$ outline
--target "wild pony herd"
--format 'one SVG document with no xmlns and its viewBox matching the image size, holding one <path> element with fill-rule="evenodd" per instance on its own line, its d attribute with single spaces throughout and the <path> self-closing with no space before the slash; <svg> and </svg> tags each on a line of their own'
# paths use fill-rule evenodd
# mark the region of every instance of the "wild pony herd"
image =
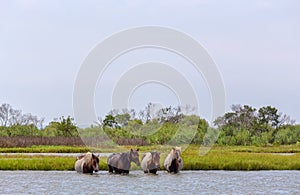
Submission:
<svg viewBox="0 0 300 195">
<path fill-rule="evenodd" d="M 113 153 L 108 157 L 107 162 L 109 173 L 122 174 L 128 174 L 131 166 L 131 162 L 134 162 L 137 166 L 141 166 L 144 172 L 144 173 L 148 173 L 157 174 L 157 172 L 160 168 L 160 153 L 156 152 L 147 152 L 143 155 L 141 163 L 139 157 L 138 149 L 136 150 L 131 149 L 130 151 L 123 153 Z M 92 174 L 94 172 L 99 172 L 99 157 L 89 152 L 76 158 L 75 166 L 75 171 L 82 173 L 88 173 Z M 181 147 L 174 147 L 167 156 L 164 162 L 164 168 L 170 173 L 178 173 L 183 167 L 183 161 L 180 155 L 181 153 Z"/>
</svg>

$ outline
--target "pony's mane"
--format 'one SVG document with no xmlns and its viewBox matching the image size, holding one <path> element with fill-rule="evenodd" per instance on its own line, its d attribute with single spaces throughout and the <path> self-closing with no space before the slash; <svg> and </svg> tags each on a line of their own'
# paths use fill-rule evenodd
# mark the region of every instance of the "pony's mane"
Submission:
<svg viewBox="0 0 300 195">
<path fill-rule="evenodd" d="M 125 158 L 127 162 L 128 160 L 129 162 L 128 157 L 129 156 L 130 156 L 130 151 L 128 152 L 121 153 L 120 158 L 120 160 L 124 161 Z"/>
<path fill-rule="evenodd" d="M 88 153 L 84 156 L 87 158 L 90 159 L 94 156 L 92 156 L 93 154 L 89 152 L 86 152 Z"/>
<path fill-rule="evenodd" d="M 170 154 L 170 156 L 173 160 L 174 156 L 173 149 L 175 149 L 175 151 L 179 151 L 179 156 L 181 152 L 181 147 L 177 147 L 177 146 L 173 148 L 172 149 L 169 154 Z"/>
<path fill-rule="evenodd" d="M 181 147 L 177 147 L 176 145 L 175 150 L 176 150 L 180 152 L 181 152 Z"/>
<path fill-rule="evenodd" d="M 155 156 L 159 156 L 159 153 L 155 151 L 153 152 L 151 152 L 151 156 L 152 160 Z"/>
<path fill-rule="evenodd" d="M 152 160 L 153 156 L 153 152 L 147 152 L 149 153 L 145 153 L 143 157 L 143 159 L 144 157 L 147 162 L 149 162 L 147 161 Z"/>
</svg>

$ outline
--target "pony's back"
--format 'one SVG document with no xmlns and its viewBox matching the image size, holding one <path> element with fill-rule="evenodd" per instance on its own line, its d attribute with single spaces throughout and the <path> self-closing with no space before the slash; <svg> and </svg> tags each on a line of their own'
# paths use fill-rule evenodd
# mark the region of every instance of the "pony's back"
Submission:
<svg viewBox="0 0 300 195">
<path fill-rule="evenodd" d="M 169 169 L 167 168 L 171 165 L 172 159 L 172 155 L 170 154 L 168 154 L 164 162 L 164 166 L 167 171 Z"/>
<path fill-rule="evenodd" d="M 132 148 L 129 152 L 121 153 L 115 153 L 109 156 L 107 162 L 110 174 L 114 172 L 118 174 L 128 174 L 132 162 L 136 163 L 139 167 L 140 165 L 138 152 L 138 148 L 137 150 L 132 150 Z"/>
<path fill-rule="evenodd" d="M 79 172 L 83 172 L 83 166 L 86 160 L 91 158 L 91 154 L 92 153 L 88 152 L 85 154 L 81 155 L 76 158 L 76 161 L 74 166 L 75 170 L 75 171 Z"/>
<path fill-rule="evenodd" d="M 75 171 L 80 172 L 82 172 L 82 166 L 81 168 L 82 163 L 82 159 L 77 159 L 74 166 L 75 170 Z"/>
</svg>

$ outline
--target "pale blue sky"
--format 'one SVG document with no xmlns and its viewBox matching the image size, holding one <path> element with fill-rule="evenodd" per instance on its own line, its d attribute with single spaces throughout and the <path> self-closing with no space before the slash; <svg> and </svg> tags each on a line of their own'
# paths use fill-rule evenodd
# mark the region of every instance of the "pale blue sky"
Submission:
<svg viewBox="0 0 300 195">
<path fill-rule="evenodd" d="M 272 0 L 216 1 L 212 0 L 186 1 L 173 0 L 161 1 L 90 1 L 18 0 L 0 0 L 0 103 L 9 103 L 14 107 L 41 117 L 46 117 L 46 122 L 60 116 L 73 115 L 72 100 L 74 81 L 81 64 L 90 51 L 99 43 L 107 37 L 122 30 L 137 26 L 154 25 L 170 27 L 186 33 L 190 35 L 205 47 L 218 66 L 225 85 L 227 100 L 227 111 L 232 104 L 248 104 L 256 107 L 271 105 L 289 115 L 299 123 L 300 119 L 300 45 L 300 2 L 296 0 Z M 110 107 L 101 107 L 102 95 L 96 92 L 96 104 L 99 115 L 106 112 Z M 144 99 L 138 93 L 134 95 L 138 105 L 149 99 Z M 112 71 L 108 71 L 106 77 L 112 79 L 119 76 Z M 203 117 L 208 118 L 210 111 L 206 107 L 203 112 Z M 154 101 L 159 101 L 159 94 L 153 94 Z M 201 101 L 205 108 L 208 100 L 204 98 Z M 197 79 L 196 75 L 192 80 L 197 87 Z M 126 63 L 131 63 L 131 58 L 127 57 Z M 207 97 L 208 92 L 203 91 L 203 96 Z M 160 58 L 160 54 L 154 51 L 157 55 L 155 59 Z M 175 61 L 171 56 L 170 62 Z M 145 54 L 146 59 L 151 58 Z M 154 85 L 151 90 L 156 90 Z"/>
</svg>

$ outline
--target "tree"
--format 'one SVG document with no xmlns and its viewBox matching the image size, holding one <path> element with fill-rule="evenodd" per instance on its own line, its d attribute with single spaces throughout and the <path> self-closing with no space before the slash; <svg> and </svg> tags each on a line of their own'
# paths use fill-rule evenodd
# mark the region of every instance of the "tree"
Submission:
<svg viewBox="0 0 300 195">
<path fill-rule="evenodd" d="M 122 127 L 127 125 L 131 117 L 130 114 L 126 113 L 122 114 L 117 114 L 115 117 L 115 122 L 116 122 L 118 126 Z"/>
<path fill-rule="evenodd" d="M 155 105 L 156 104 L 148 103 L 144 110 L 141 110 L 138 114 L 140 120 L 146 123 L 151 120 L 155 117 Z"/>
<path fill-rule="evenodd" d="M 182 111 L 182 107 L 178 106 L 176 107 L 168 106 L 170 107 L 161 108 L 157 113 L 157 117 L 160 123 L 162 123 L 169 122 L 174 124 L 179 123 L 182 118 L 183 120 L 184 115 Z M 189 108 L 191 107 L 187 106 L 185 107 Z"/>
<path fill-rule="evenodd" d="M 10 126 L 10 121 L 14 114 L 15 114 L 15 110 L 11 107 L 11 105 L 5 103 L 0 106 L 0 118 L 1 126 L 6 126 L 4 127 Z"/>
<path fill-rule="evenodd" d="M 236 122 L 240 129 L 245 129 L 243 128 L 248 129 L 250 128 L 256 123 L 257 119 L 256 109 L 248 105 L 244 105 L 243 107 L 240 105 L 233 105 L 232 108 L 233 112 L 234 110 L 236 114 Z"/>
<path fill-rule="evenodd" d="M 293 140 L 293 142 L 289 141 L 292 136 L 289 135 L 294 135 L 293 128 L 288 128 L 295 122 L 286 115 L 281 115 L 276 108 L 269 106 L 262 107 L 258 110 L 246 105 L 242 106 L 238 105 L 232 105 L 232 112 L 225 113 L 224 115 L 218 118 L 213 123 L 218 126 L 221 131 L 218 143 L 223 144 L 246 145 L 252 144 L 261 145 L 265 145 L 276 142 L 279 143 L 293 143 L 296 139 Z M 279 139 L 283 140 L 283 134 L 288 141 L 278 141 Z M 284 132 L 281 131 L 285 128 L 291 129 L 291 130 Z"/>
<path fill-rule="evenodd" d="M 279 123 L 280 114 L 279 116 L 278 111 L 276 108 L 269 106 L 265 106 L 267 107 L 263 107 L 258 110 L 258 115 L 259 123 L 263 125 L 269 125 L 273 127 L 277 127 Z"/>
<path fill-rule="evenodd" d="M 113 115 L 109 114 L 108 114 L 103 121 L 103 125 L 104 129 L 106 127 L 114 128 L 118 128 L 119 127 L 117 122 L 116 121 L 115 117 Z"/>
<path fill-rule="evenodd" d="M 67 137 L 78 136 L 77 128 L 74 122 L 73 123 L 74 119 L 69 116 L 66 118 L 62 116 L 63 117 L 60 117 L 59 121 L 54 121 L 50 122 L 48 126 L 45 129 L 46 133 L 47 131 L 52 134 L 53 134 L 53 131 L 55 131 L 54 135 L 57 136 L 63 136 Z M 49 131 L 51 130 L 52 132 Z"/>
<path fill-rule="evenodd" d="M 229 112 L 224 114 L 224 116 L 220 117 L 217 118 L 214 122 L 214 124 L 220 128 L 227 127 L 232 127 L 230 128 L 223 128 L 228 130 L 230 131 L 226 134 L 228 135 L 232 135 L 233 131 L 234 130 L 231 128 L 237 129 L 247 129 L 249 130 L 254 127 L 257 122 L 257 116 L 256 109 L 250 106 L 246 105 L 243 106 L 239 105 L 232 105 L 231 109 L 232 109 L 233 112 Z"/>
<path fill-rule="evenodd" d="M 25 126 L 32 125 L 36 128 L 40 128 L 40 130 L 43 126 L 44 118 L 39 119 L 38 117 L 33 115 L 29 113 L 23 115 L 21 110 L 13 109 L 14 108 L 10 105 L 5 103 L 0 106 L 0 126 L 8 127 L 13 126 Z"/>
</svg>

